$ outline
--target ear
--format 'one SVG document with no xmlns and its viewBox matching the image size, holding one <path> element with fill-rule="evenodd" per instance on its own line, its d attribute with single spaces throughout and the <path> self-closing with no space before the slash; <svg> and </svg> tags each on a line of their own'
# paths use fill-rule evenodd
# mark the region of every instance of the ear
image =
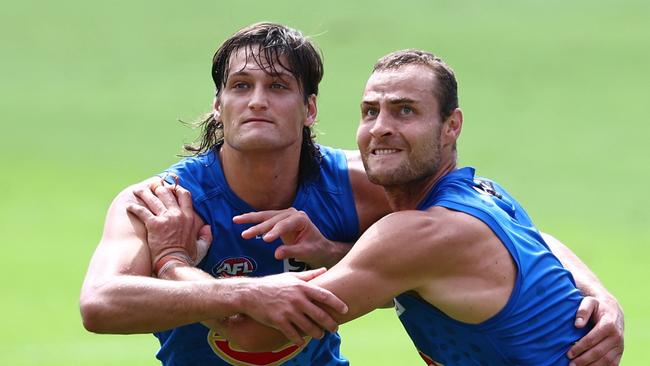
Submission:
<svg viewBox="0 0 650 366">
<path fill-rule="evenodd" d="M 215 119 L 215 120 L 219 121 L 220 119 L 221 107 L 220 100 L 221 99 L 217 96 L 216 95 L 213 101 L 213 116 Z"/>
<path fill-rule="evenodd" d="M 316 121 L 318 109 L 317 111 L 317 99 L 315 94 L 311 94 L 308 98 L 306 105 L 306 118 L 304 124 L 306 126 L 312 126 Z"/>
<path fill-rule="evenodd" d="M 444 140 L 444 145 L 449 144 L 453 146 L 456 142 L 461 132 L 462 128 L 463 120 L 463 116 L 462 112 L 460 108 L 456 108 L 445 121 L 442 128 L 442 137 Z"/>
</svg>

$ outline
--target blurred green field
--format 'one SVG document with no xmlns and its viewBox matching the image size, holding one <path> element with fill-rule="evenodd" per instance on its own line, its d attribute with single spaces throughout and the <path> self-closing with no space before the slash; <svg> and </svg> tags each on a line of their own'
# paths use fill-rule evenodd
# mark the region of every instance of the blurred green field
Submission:
<svg viewBox="0 0 650 366">
<path fill-rule="evenodd" d="M 319 101 L 319 142 L 353 149 L 361 91 L 374 61 L 386 52 L 409 47 L 424 48 L 442 56 L 457 72 L 465 124 L 459 147 L 461 165 L 476 165 L 480 174 L 496 179 L 520 199 L 541 228 L 559 237 L 581 256 L 620 300 L 626 312 L 626 349 L 622 365 L 650 365 L 650 315 L 647 310 L 650 249 L 649 140 L 650 136 L 650 3 L 646 1 L 456 1 L 226 2 L 199 0 L 190 2 L 130 1 L 91 2 L 74 0 L 52 2 L 29 0 L 6 2 L 0 15 L 0 109 L 2 113 L 0 150 L 3 172 L 0 205 L 1 280 L 0 365 L 154 365 L 157 342 L 151 335 L 115 336 L 89 334 L 82 328 L 77 304 L 79 290 L 89 259 L 101 233 L 104 214 L 113 196 L 126 185 L 157 173 L 176 160 L 182 143 L 191 141 L 196 134 L 176 121 L 191 121 L 209 108 L 213 89 L 209 75 L 211 55 L 221 41 L 240 27 L 261 20 L 281 21 L 314 36 L 324 55 L 326 72 Z M 422 363 L 391 310 L 381 310 L 343 326 L 344 352 L 355 365 L 417 365 Z"/>
</svg>

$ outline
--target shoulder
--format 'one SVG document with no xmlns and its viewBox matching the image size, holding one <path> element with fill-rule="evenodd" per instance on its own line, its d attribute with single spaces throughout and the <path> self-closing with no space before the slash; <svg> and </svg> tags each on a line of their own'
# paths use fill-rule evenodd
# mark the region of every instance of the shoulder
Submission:
<svg viewBox="0 0 650 366">
<path fill-rule="evenodd" d="M 391 211 L 383 188 L 369 181 L 364 168 L 360 154 L 358 150 L 346 150 L 344 151 L 347 162 L 349 180 L 354 196 L 355 204 L 359 218 L 360 230 L 362 231 Z"/>
<path fill-rule="evenodd" d="M 444 272 L 446 267 L 455 261 L 464 260 L 471 260 L 473 247 L 481 244 L 484 240 L 493 236 L 489 228 L 479 220 L 467 214 L 442 207 L 434 206 L 425 211 L 408 210 L 392 213 L 379 220 L 366 231 L 354 249 L 358 246 L 364 257 L 376 255 L 375 260 L 388 260 L 398 262 L 395 267 L 400 267 L 399 262 L 408 263 L 415 268 L 434 268 Z M 460 246 L 464 250 L 457 250 Z"/>
<path fill-rule="evenodd" d="M 217 154 L 211 150 L 210 151 L 197 155 L 184 157 L 180 160 L 165 170 L 167 172 L 173 172 L 180 175 L 189 176 L 200 174 L 208 168 L 212 169 L 216 168 L 220 168 L 220 163 Z"/>
<path fill-rule="evenodd" d="M 109 241 L 116 241 L 134 238 L 137 236 L 141 237 L 146 236 L 146 232 L 141 222 L 130 215 L 127 211 L 127 207 L 132 204 L 142 204 L 135 194 L 136 191 L 141 191 L 149 189 L 152 184 L 157 184 L 161 181 L 159 177 L 152 177 L 138 183 L 128 186 L 116 195 L 109 208 L 106 217 L 102 238 L 102 242 Z"/>
<path fill-rule="evenodd" d="M 135 194 L 136 191 L 148 189 L 153 185 L 161 183 L 161 177 L 155 176 L 146 179 L 140 182 L 128 186 L 120 191 L 116 196 L 111 204 L 111 209 L 115 206 L 124 207 L 131 203 L 138 203 L 139 201 Z"/>
<path fill-rule="evenodd" d="M 159 176 L 164 178 L 168 183 L 173 184 L 174 182 L 173 178 L 164 174 L 176 175 L 179 178 L 178 183 L 184 188 L 191 192 L 195 204 L 199 201 L 204 200 L 206 196 L 223 191 L 227 185 L 223 175 L 220 162 L 216 153 L 212 150 L 199 155 L 184 158 L 168 168 Z"/>
</svg>

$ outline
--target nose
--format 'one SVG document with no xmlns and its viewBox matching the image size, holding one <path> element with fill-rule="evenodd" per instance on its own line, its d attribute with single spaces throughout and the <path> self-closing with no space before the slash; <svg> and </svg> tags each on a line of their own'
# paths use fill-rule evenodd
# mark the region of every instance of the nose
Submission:
<svg viewBox="0 0 650 366">
<path fill-rule="evenodd" d="M 384 112 L 380 111 L 373 123 L 371 128 L 370 128 L 369 132 L 373 137 L 377 138 L 382 137 L 386 137 L 391 135 L 394 133 L 393 128 L 393 122 L 390 115 Z"/>
<path fill-rule="evenodd" d="M 263 87 L 255 87 L 251 94 L 248 105 L 249 109 L 253 111 L 266 110 L 268 107 L 268 97 Z"/>
</svg>

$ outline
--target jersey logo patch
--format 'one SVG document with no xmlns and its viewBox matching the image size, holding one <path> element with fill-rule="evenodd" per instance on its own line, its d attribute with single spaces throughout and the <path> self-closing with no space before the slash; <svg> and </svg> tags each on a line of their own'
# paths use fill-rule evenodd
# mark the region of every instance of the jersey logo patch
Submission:
<svg viewBox="0 0 650 366">
<path fill-rule="evenodd" d="M 215 354 L 225 361 L 232 365 L 241 366 L 276 366 L 285 362 L 294 357 L 302 351 L 311 340 L 311 337 L 305 337 L 303 346 L 298 346 L 290 343 L 272 352 L 247 352 L 235 349 L 229 342 L 213 330 L 209 331 L 207 340 Z"/>
<path fill-rule="evenodd" d="M 474 184 L 473 189 L 482 194 L 485 194 L 493 196 L 500 199 L 502 198 L 502 195 L 496 191 L 496 190 L 493 183 L 489 181 L 479 179 L 475 179 L 474 181 L 475 185 Z"/>
<path fill-rule="evenodd" d="M 257 264 L 253 258 L 243 256 L 241 257 L 230 257 L 223 260 L 212 268 L 212 274 L 217 277 L 223 277 L 244 276 L 248 275 L 253 272 L 257 269 Z"/>
</svg>

